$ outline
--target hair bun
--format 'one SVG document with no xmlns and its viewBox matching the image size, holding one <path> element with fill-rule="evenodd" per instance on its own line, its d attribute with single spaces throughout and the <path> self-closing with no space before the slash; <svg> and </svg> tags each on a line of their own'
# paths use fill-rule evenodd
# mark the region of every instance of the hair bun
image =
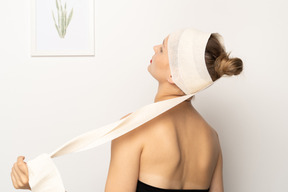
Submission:
<svg viewBox="0 0 288 192">
<path fill-rule="evenodd" d="M 229 58 L 230 53 L 229 52 L 228 56 L 226 52 L 223 52 L 216 58 L 215 63 L 215 70 L 218 74 L 219 76 L 226 75 L 230 76 L 235 75 L 237 75 L 241 73 L 243 69 L 243 64 L 242 60 L 236 57 L 237 58 Z"/>
</svg>

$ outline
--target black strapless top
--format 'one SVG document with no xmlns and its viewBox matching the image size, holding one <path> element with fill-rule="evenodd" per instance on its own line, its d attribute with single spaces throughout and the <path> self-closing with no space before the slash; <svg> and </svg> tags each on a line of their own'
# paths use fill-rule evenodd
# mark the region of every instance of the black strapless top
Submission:
<svg viewBox="0 0 288 192">
<path fill-rule="evenodd" d="M 147 184 L 142 182 L 139 180 L 138 180 L 136 192 L 168 192 L 166 191 L 181 192 L 183 191 L 188 192 L 209 192 L 209 188 L 207 189 L 199 189 L 201 190 L 197 189 L 168 189 L 158 188 Z"/>
</svg>

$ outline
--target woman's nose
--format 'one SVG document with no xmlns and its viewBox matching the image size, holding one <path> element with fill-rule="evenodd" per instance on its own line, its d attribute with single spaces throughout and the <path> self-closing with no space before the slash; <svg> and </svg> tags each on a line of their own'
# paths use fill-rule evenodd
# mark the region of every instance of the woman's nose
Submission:
<svg viewBox="0 0 288 192">
<path fill-rule="evenodd" d="M 156 46 L 153 47 L 154 52 L 156 52 Z"/>
<path fill-rule="evenodd" d="M 157 45 L 153 47 L 155 53 L 157 51 L 158 47 L 158 45 Z"/>
</svg>

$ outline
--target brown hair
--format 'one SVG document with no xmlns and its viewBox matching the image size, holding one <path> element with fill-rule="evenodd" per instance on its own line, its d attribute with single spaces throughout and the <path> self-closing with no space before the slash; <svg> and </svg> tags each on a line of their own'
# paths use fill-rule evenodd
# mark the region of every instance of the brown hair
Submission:
<svg viewBox="0 0 288 192">
<path fill-rule="evenodd" d="M 221 77 L 223 75 L 227 75 L 231 76 L 233 75 L 237 75 L 241 73 L 243 69 L 243 63 L 241 59 L 236 57 L 237 58 L 229 58 L 230 53 L 226 53 L 220 42 L 218 41 L 216 33 L 212 33 L 207 43 L 205 53 L 205 60 L 207 68 L 211 77 L 213 81 L 215 81 Z"/>
</svg>

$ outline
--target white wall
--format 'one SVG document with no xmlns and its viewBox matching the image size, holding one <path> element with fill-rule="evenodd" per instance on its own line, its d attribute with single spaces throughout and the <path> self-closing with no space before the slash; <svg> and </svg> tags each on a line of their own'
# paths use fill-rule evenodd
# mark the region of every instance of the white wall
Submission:
<svg viewBox="0 0 288 192">
<path fill-rule="evenodd" d="M 13 186 L 10 177 L 11 168 L 19 155 L 27 156 L 25 160 L 32 159 L 44 152 L 50 153 L 65 142 L 77 135 L 114 121 L 146 104 L 153 102 L 157 89 L 157 83 L 146 70 L 153 53 L 153 46 L 160 43 L 171 32 L 180 28 L 192 26 L 205 31 L 218 32 L 224 36 L 228 52 L 232 51 L 231 55 L 241 57 L 244 62 L 244 70 L 241 76 L 226 78 L 220 80 L 208 89 L 196 96 L 194 103 L 198 110 L 219 133 L 224 157 L 224 176 L 225 190 L 234 192 L 275 191 L 287 191 L 288 154 L 287 91 L 287 75 L 288 66 L 287 53 L 288 15 L 286 10 L 288 3 L 284 0 L 266 1 L 211 0 L 207 1 L 177 0 L 107 0 L 95 0 L 95 57 L 50 57 L 30 58 L 30 1 L 0 0 L 0 19 L 1 23 L 0 42 L 0 144 L 1 148 L 0 173 L 1 191 L 13 191 Z M 104 191 L 110 157 L 110 142 L 92 150 L 60 157 L 53 159 L 61 173 L 67 191 L 72 192 L 80 191 L 93 192 Z"/>
</svg>

